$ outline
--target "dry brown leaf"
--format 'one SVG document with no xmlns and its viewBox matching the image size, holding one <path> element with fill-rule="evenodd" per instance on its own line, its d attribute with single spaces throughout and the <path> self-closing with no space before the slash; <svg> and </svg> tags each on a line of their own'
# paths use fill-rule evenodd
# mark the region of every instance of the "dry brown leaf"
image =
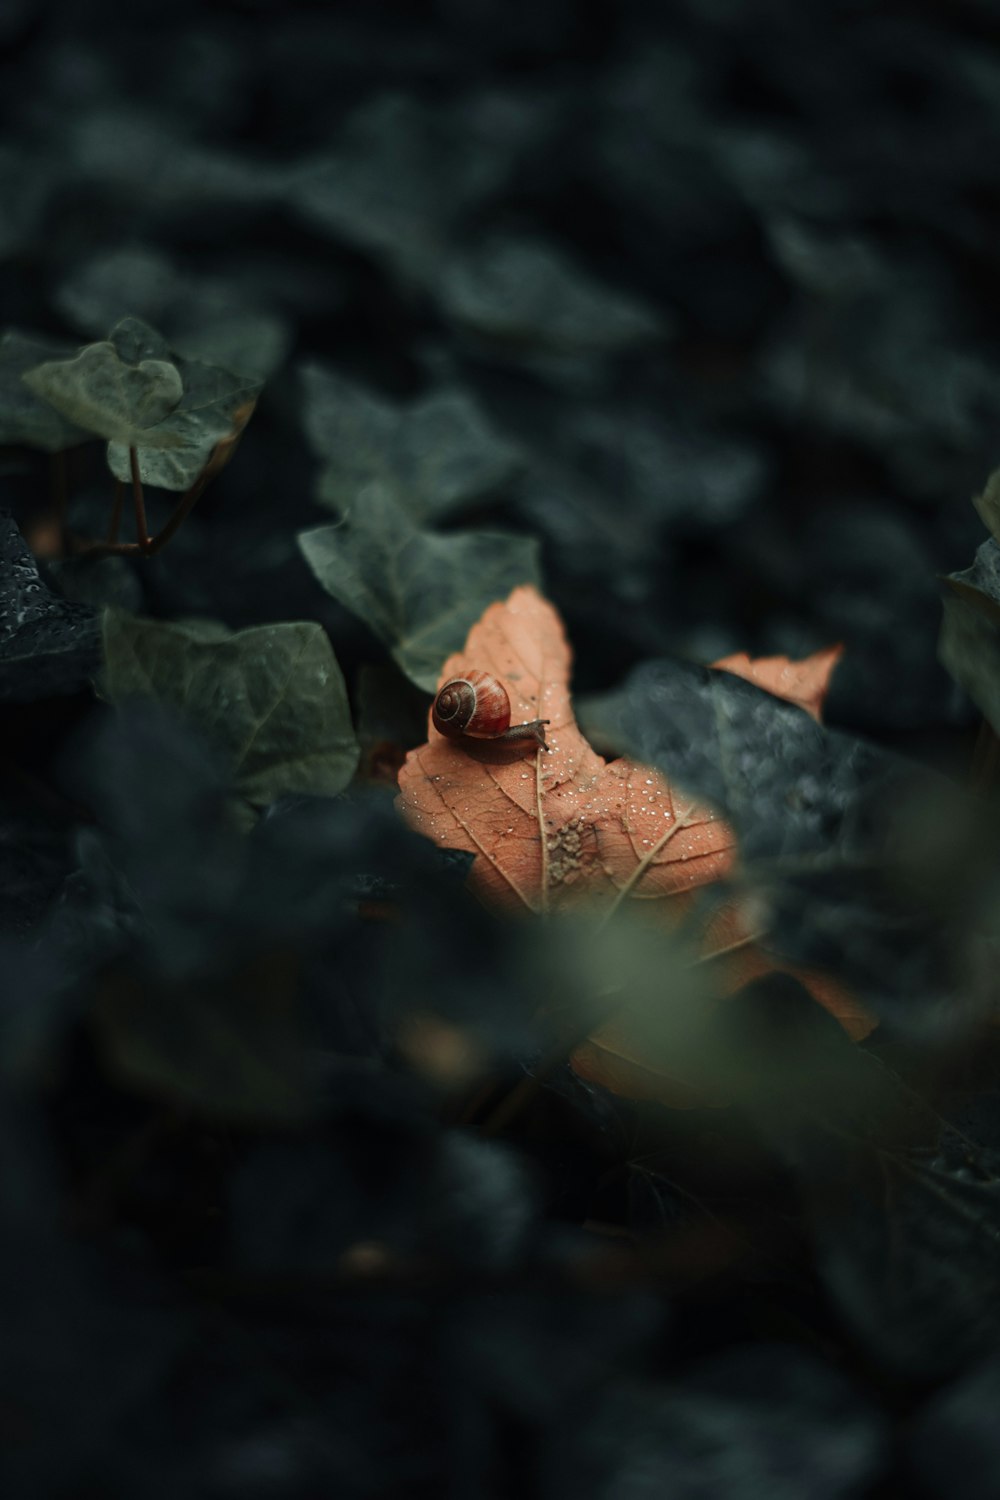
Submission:
<svg viewBox="0 0 1000 1500">
<path fill-rule="evenodd" d="M 428 742 L 409 753 L 399 775 L 399 807 L 412 826 L 442 846 L 474 854 L 470 882 L 490 904 L 542 914 L 586 902 L 608 915 L 625 900 L 646 902 L 672 926 L 688 913 L 698 889 L 728 876 L 736 859 L 736 836 L 718 813 L 675 792 L 661 773 L 625 758 L 606 763 L 583 738 L 573 717 L 568 688 L 571 654 L 557 611 L 531 587 L 526 585 L 487 609 L 469 634 L 464 650 L 445 661 L 439 683 L 473 669 L 491 671 L 506 685 L 511 701 L 511 721 L 547 718 L 550 754 L 483 742 L 456 743 L 441 736 L 429 721 Z M 787 967 L 759 948 L 738 906 L 730 903 L 714 914 L 703 935 L 702 954 L 716 965 L 722 994 L 764 973 Z M 578 1072 L 630 1097 L 663 1096 L 664 1082 L 644 1074 L 642 1060 L 629 1053 L 626 1025 L 611 1024 L 574 1053 L 573 1063 Z M 875 1023 L 857 1001 L 829 978 L 787 966 L 856 1039 L 868 1034 Z M 810 696 L 821 698 L 820 669 L 814 666 L 794 683 L 811 681 Z M 839 653 L 825 653 L 827 678 Z"/>
<path fill-rule="evenodd" d="M 781 656 L 752 659 L 745 653 L 737 653 L 719 660 L 712 664 L 717 670 L 724 670 L 741 677 L 775 696 L 796 704 L 820 721 L 832 674 L 844 651 L 843 644 L 836 644 L 797 661 Z"/>
</svg>

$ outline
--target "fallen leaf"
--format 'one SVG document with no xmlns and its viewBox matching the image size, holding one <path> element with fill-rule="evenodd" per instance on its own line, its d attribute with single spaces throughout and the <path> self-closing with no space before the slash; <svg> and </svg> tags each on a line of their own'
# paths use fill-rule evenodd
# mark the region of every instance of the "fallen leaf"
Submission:
<svg viewBox="0 0 1000 1500">
<path fill-rule="evenodd" d="M 481 743 L 456 745 L 429 726 L 427 743 L 410 752 L 400 773 L 400 809 L 411 825 L 443 847 L 467 850 L 475 856 L 469 877 L 474 886 L 490 903 L 539 914 L 567 909 L 585 900 L 608 916 L 626 901 L 648 903 L 671 927 L 690 914 L 699 891 L 732 875 L 737 857 L 735 834 L 715 811 L 676 792 L 664 776 L 625 757 L 608 763 L 584 739 L 573 718 L 568 687 L 571 653 L 556 611 L 529 585 L 488 608 L 470 632 L 464 651 L 445 661 L 440 682 L 474 668 L 494 672 L 508 688 L 512 722 L 546 717 L 549 754 Z M 703 932 L 702 954 L 717 966 L 720 989 L 727 993 L 763 973 L 786 967 L 758 947 L 745 913 L 732 900 L 714 911 Z M 578 1072 L 626 1095 L 652 1091 L 662 1098 L 662 1081 L 650 1080 L 640 1057 L 630 1055 L 625 1024 L 604 1028 L 573 1056 Z M 856 1039 L 869 1033 L 875 1022 L 851 995 L 819 974 L 790 967 Z"/>
<path fill-rule="evenodd" d="M 737 653 L 714 662 L 713 667 L 741 677 L 777 697 L 782 698 L 802 708 L 819 722 L 833 671 L 845 650 L 841 643 L 815 653 L 799 661 L 793 661 L 784 656 L 751 659 L 747 653 Z"/>
</svg>

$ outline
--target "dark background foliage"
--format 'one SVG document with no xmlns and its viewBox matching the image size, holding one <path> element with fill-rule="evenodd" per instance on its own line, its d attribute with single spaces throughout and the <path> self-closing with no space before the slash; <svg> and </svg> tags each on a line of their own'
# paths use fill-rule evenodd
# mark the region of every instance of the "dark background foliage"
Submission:
<svg viewBox="0 0 1000 1500">
<path fill-rule="evenodd" d="M 971 930 L 995 932 L 994 807 L 907 822 L 891 895 L 860 880 L 882 787 L 898 777 L 897 752 L 936 775 L 965 776 L 978 716 L 938 662 L 939 576 L 966 565 L 984 533 L 970 500 L 996 462 L 1000 382 L 1000 12 L 990 0 L 813 1 L 293 3 L 0 3 L 0 325 L 78 345 L 134 314 L 175 345 L 266 382 L 238 453 L 160 556 L 89 564 L 50 555 L 52 495 L 66 481 L 74 530 L 99 535 L 112 494 L 99 443 L 70 449 L 64 465 L 14 441 L 0 448 L 0 765 L 0 1489 L 14 1500 L 342 1496 L 824 1497 L 998 1493 L 1000 1101 L 992 1046 L 963 1053 L 943 1019 L 957 987 L 979 999 L 992 982 L 963 947 Z M 371 770 L 379 746 L 417 743 L 427 701 L 403 678 L 380 637 L 319 587 L 296 542 L 374 479 L 445 535 L 475 526 L 538 540 L 543 581 L 574 642 L 576 694 L 629 708 L 632 741 L 729 807 L 754 859 L 834 848 L 831 866 L 766 886 L 790 952 L 837 966 L 885 1001 L 882 1028 L 856 1049 L 790 979 L 754 986 L 716 1046 L 737 1098 L 729 1109 L 630 1108 L 558 1066 L 505 1129 L 468 1098 L 485 1058 L 495 1101 L 546 1053 L 538 1009 L 573 971 L 563 952 L 495 920 L 464 891 L 464 870 L 405 829 Z M 362 747 L 362 775 L 339 798 L 281 797 L 250 830 L 233 827 L 226 769 L 196 730 L 144 705 L 114 711 L 91 691 L 103 603 L 159 619 L 321 623 L 343 668 Z M 717 786 L 697 664 L 736 650 L 799 656 L 838 640 L 847 646 L 828 701 L 825 749 L 742 686 L 731 693 L 763 744 L 795 742 L 790 763 L 746 761 L 739 790 Z M 3 420 L 22 388 L 0 367 Z"/>
</svg>

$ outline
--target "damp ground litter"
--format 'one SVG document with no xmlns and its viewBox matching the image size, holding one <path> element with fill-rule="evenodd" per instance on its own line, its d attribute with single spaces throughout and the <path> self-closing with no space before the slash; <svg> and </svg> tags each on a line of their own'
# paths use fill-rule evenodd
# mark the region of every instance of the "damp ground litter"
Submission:
<svg viewBox="0 0 1000 1500">
<path fill-rule="evenodd" d="M 415 4 L 6 0 L 0 11 L 0 1487 L 4 1500 L 507 1500 L 890 1500 L 993 1500 L 1000 1487 L 1000 471 L 1000 12 L 987 0 L 869 6 L 834 0 L 672 0 L 659 6 L 447 0 Z"/>
</svg>

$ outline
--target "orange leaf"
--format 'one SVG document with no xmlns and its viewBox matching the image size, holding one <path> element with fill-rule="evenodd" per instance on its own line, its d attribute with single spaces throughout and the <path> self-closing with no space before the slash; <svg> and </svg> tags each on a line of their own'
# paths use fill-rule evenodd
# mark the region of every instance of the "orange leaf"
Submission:
<svg viewBox="0 0 1000 1500">
<path fill-rule="evenodd" d="M 795 662 L 783 656 L 751 659 L 746 653 L 738 653 L 719 660 L 712 664 L 715 669 L 728 671 L 749 681 L 775 696 L 786 700 L 802 708 L 819 721 L 834 669 L 844 652 L 843 644 L 837 644 Z"/>
<path fill-rule="evenodd" d="M 569 908 L 585 900 L 608 914 L 625 900 L 645 902 L 673 926 L 688 912 L 698 889 L 730 875 L 736 858 L 735 834 L 714 810 L 677 793 L 659 772 L 624 758 L 608 763 L 591 748 L 576 726 L 569 699 L 570 650 L 557 612 L 531 587 L 526 585 L 487 609 L 469 634 L 464 650 L 445 661 L 439 683 L 477 668 L 493 673 L 505 684 L 511 701 L 511 723 L 545 717 L 550 753 L 483 741 L 458 742 L 444 738 L 429 721 L 427 743 L 409 753 L 399 775 L 399 807 L 412 826 L 442 846 L 474 853 L 470 880 L 485 899 L 496 905 L 538 913 Z M 730 992 L 760 974 L 784 966 L 759 950 L 735 902 L 716 912 L 704 933 L 703 954 L 717 961 L 723 992 Z M 857 1002 L 828 978 L 792 969 L 853 1036 L 864 1036 L 875 1024 Z M 580 1072 L 624 1093 L 636 1094 L 622 1082 L 622 1058 L 597 1063 L 603 1031 L 573 1059 Z"/>
</svg>

